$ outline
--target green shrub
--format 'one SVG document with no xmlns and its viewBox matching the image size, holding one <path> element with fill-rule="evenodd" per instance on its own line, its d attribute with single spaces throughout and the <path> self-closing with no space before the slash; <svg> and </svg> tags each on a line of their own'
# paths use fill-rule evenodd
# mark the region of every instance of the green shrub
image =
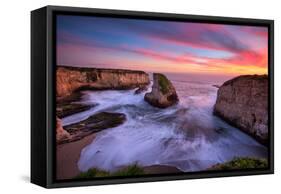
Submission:
<svg viewBox="0 0 281 194">
<path fill-rule="evenodd" d="M 220 164 L 217 164 L 208 169 L 211 170 L 224 170 L 241 169 L 250 169 L 261 168 L 265 168 L 269 165 L 268 164 L 267 160 L 263 159 L 253 158 L 246 157 L 242 158 L 241 157 L 237 157 L 232 160 L 228 162 Z"/>
<path fill-rule="evenodd" d="M 169 81 L 164 75 L 160 74 L 159 73 L 159 77 L 158 81 L 160 88 L 161 92 L 164 94 L 166 94 L 169 90 L 168 85 L 169 87 Z"/>
<path fill-rule="evenodd" d="M 112 172 L 104 171 L 106 170 L 102 170 L 95 168 L 89 169 L 88 171 L 80 173 L 76 178 L 89 178 L 102 177 L 106 177 L 123 176 L 133 176 L 140 175 L 144 174 L 144 170 L 136 164 L 133 164 L 121 169 L 111 173 Z"/>
<path fill-rule="evenodd" d="M 89 169 L 88 171 L 80 173 L 77 177 L 76 175 L 76 178 L 86 178 L 101 177 L 105 177 L 110 176 L 110 173 L 106 171 L 97 169 L 95 168 L 91 168 L 93 169 Z"/>
<path fill-rule="evenodd" d="M 144 170 L 140 167 L 135 164 L 133 165 L 131 165 L 124 168 L 113 173 L 112 176 L 129 176 L 140 175 L 144 174 Z"/>
</svg>

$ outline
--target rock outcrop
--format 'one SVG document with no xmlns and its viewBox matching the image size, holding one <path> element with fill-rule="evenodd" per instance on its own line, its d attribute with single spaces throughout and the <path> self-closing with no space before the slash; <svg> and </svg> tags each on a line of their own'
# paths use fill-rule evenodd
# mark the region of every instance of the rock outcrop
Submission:
<svg viewBox="0 0 281 194">
<path fill-rule="evenodd" d="M 105 129 L 116 127 L 122 124 L 126 121 L 126 115 L 122 113 L 101 112 L 93 115 L 88 118 L 77 123 L 71 124 L 63 127 L 71 136 L 71 138 L 70 138 L 65 141 L 62 142 L 64 143 L 71 142 L 79 140 L 93 133 L 95 133 Z"/>
<path fill-rule="evenodd" d="M 237 77 L 224 83 L 218 90 L 216 103 L 214 107 L 214 114 L 222 118 L 229 123 L 237 127 L 252 136 L 260 142 L 267 145 L 268 139 L 268 75 L 246 75 Z"/>
<path fill-rule="evenodd" d="M 173 105 L 177 103 L 178 101 L 178 97 L 175 89 L 171 82 L 165 77 L 165 75 L 157 73 L 154 73 L 153 76 L 153 83 L 152 90 L 150 93 L 146 93 L 144 97 L 145 101 L 146 101 L 153 106 L 160 108 L 165 108 Z"/>
<path fill-rule="evenodd" d="M 73 93 L 74 91 L 86 89 L 102 90 L 107 89 L 131 89 L 143 86 L 149 84 L 149 75 L 142 71 L 137 71 L 114 69 L 108 69 L 86 68 L 74 67 L 58 66 L 56 74 L 56 94 L 58 98 L 62 97 L 63 98 Z"/>
<path fill-rule="evenodd" d="M 60 117 L 61 118 L 63 118 L 74 114 L 88 110 L 93 107 L 95 106 L 93 105 L 82 104 L 76 103 L 69 103 L 71 104 L 58 105 L 57 103 L 56 114 L 56 115 Z"/>
<path fill-rule="evenodd" d="M 56 139 L 58 143 L 61 142 L 68 140 L 70 138 L 70 134 L 65 130 L 63 129 L 61 121 L 57 116 L 56 119 Z"/>
<path fill-rule="evenodd" d="M 63 118 L 80 112 L 86 111 L 90 109 L 95 106 L 97 105 L 93 104 L 85 104 L 81 102 L 82 98 L 82 94 L 78 92 L 77 93 L 73 93 L 73 94 L 63 98 L 59 99 L 57 99 L 56 104 L 56 114 L 59 118 Z"/>
</svg>

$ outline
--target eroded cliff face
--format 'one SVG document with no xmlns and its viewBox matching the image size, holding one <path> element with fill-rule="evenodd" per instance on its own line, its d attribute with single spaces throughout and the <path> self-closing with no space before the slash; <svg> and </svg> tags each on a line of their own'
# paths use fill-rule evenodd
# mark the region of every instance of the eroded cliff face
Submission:
<svg viewBox="0 0 281 194">
<path fill-rule="evenodd" d="M 226 82 L 220 87 L 218 91 L 216 103 L 214 107 L 214 114 L 222 118 L 231 124 L 235 126 L 249 134 L 255 138 L 263 144 L 267 144 L 268 140 L 268 75 L 246 75 L 244 76 L 240 76 Z"/>
<path fill-rule="evenodd" d="M 72 67 L 58 66 L 56 74 L 56 83 L 57 97 L 65 97 L 73 93 L 74 91 L 82 89 L 93 89 L 97 90 L 106 89 L 131 89 L 145 85 L 149 84 L 149 75 L 142 71 L 121 70 L 117 69 L 106 69 L 86 68 Z"/>
</svg>

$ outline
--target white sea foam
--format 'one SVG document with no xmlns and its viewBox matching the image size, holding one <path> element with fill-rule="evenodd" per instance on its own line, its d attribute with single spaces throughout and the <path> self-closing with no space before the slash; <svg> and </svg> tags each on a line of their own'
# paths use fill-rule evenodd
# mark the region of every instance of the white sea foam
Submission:
<svg viewBox="0 0 281 194">
<path fill-rule="evenodd" d="M 248 136 L 237 129 L 228 125 L 223 121 L 212 114 L 213 108 L 216 98 L 217 89 L 209 84 L 205 84 L 181 82 L 174 82 L 180 100 L 180 104 L 164 109 L 155 108 L 147 104 L 143 99 L 144 93 L 135 95 L 134 90 L 124 91 L 94 91 L 84 93 L 83 102 L 89 104 L 94 103 L 98 105 L 87 111 L 70 116 L 63 119 L 63 125 L 77 122 L 86 118 L 99 111 L 120 112 L 126 114 L 127 120 L 125 123 L 117 127 L 105 130 L 99 133 L 92 143 L 83 149 L 78 164 L 80 170 L 85 171 L 93 167 L 99 168 L 112 171 L 122 166 L 134 163 L 145 166 L 148 165 L 159 164 L 175 166 L 184 171 L 194 171 L 203 170 L 217 163 L 227 161 L 235 157 L 243 156 L 262 157 L 267 157 L 267 149 Z"/>
</svg>

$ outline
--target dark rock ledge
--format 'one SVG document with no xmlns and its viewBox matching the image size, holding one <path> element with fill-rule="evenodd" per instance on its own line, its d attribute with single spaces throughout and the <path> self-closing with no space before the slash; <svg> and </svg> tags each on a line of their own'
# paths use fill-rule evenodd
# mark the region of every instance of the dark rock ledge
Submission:
<svg viewBox="0 0 281 194">
<path fill-rule="evenodd" d="M 100 112 L 100 113 L 95 114 L 84 120 L 77 123 L 71 124 L 63 127 L 63 128 L 67 134 L 68 132 L 69 136 L 67 137 L 57 141 L 58 144 L 66 143 L 70 142 L 77 141 L 93 133 L 95 133 L 101 131 L 105 129 L 116 127 L 122 124 L 126 121 L 126 115 L 122 113 L 121 113 Z"/>
</svg>

